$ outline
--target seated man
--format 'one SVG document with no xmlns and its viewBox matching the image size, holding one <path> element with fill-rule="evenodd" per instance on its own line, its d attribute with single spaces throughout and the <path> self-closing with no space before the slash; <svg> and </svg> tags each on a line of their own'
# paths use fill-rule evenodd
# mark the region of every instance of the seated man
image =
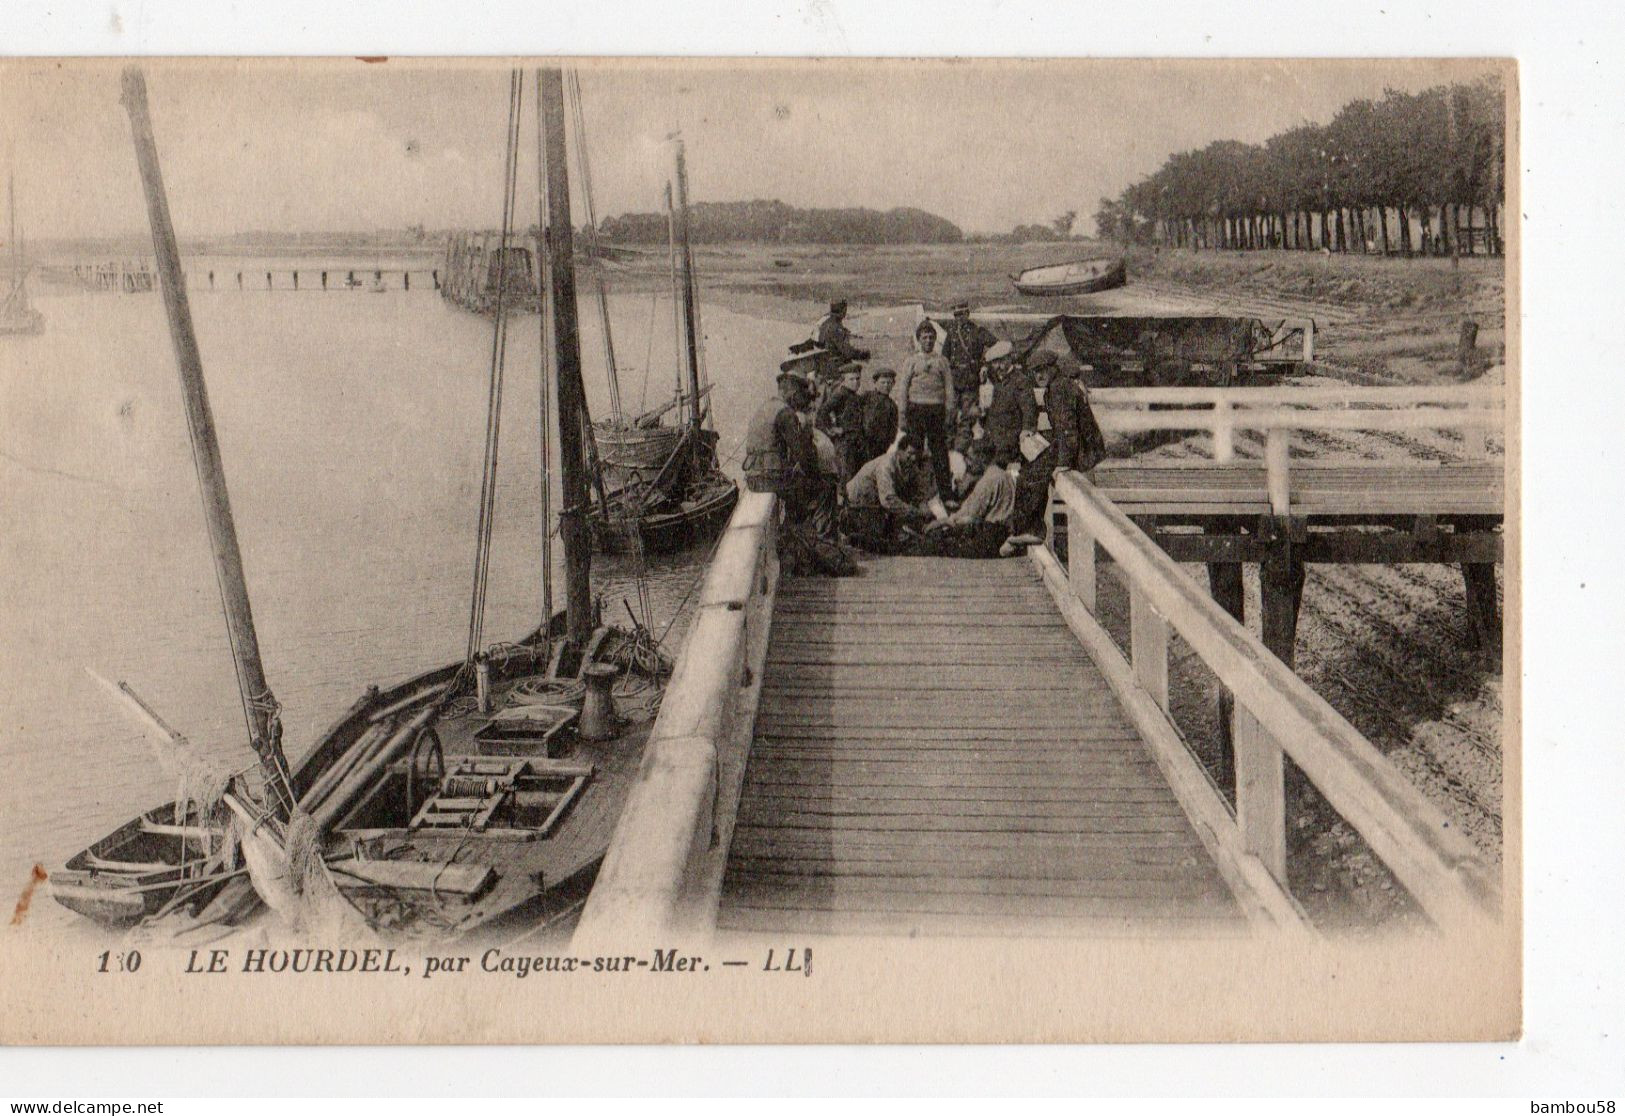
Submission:
<svg viewBox="0 0 1625 1116">
<path fill-rule="evenodd" d="M 926 535 L 912 553 L 935 556 L 969 558 L 992 558 L 1013 552 L 1002 549 L 1010 533 L 1010 523 L 1016 502 L 1016 483 L 1008 471 L 1011 456 L 1001 448 L 990 449 L 983 443 L 976 443 L 967 456 L 967 471 L 976 477 L 974 485 L 960 508 L 948 517 L 927 527 Z"/>
<path fill-rule="evenodd" d="M 842 514 L 842 529 L 853 543 L 874 553 L 894 553 L 918 537 L 918 531 L 930 520 L 947 518 L 933 486 L 917 441 L 912 435 L 903 434 L 893 449 L 865 464 L 847 485 L 847 505 Z"/>
</svg>

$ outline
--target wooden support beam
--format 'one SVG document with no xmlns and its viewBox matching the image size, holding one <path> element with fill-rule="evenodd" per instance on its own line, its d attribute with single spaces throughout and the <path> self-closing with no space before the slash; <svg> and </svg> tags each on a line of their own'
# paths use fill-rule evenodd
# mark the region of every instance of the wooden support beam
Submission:
<svg viewBox="0 0 1625 1116">
<path fill-rule="evenodd" d="M 1139 589 L 1131 585 L 1131 659 L 1136 678 L 1164 711 L 1168 709 L 1168 663 L 1167 658 L 1168 624 Z"/>
<path fill-rule="evenodd" d="M 1208 563 L 1207 568 L 1210 590 L 1215 601 L 1240 623 L 1245 624 L 1245 596 L 1242 563 Z M 1216 695 L 1220 744 L 1219 768 L 1217 779 L 1221 786 L 1234 787 L 1236 776 L 1234 747 L 1231 729 L 1234 700 L 1232 692 L 1221 684 Z"/>
<path fill-rule="evenodd" d="M 1234 710 L 1232 733 L 1235 744 L 1236 782 L 1236 814 L 1244 849 L 1258 858 L 1272 877 L 1285 887 L 1287 883 L 1284 757 L 1280 746 L 1245 708 L 1239 707 Z"/>
<path fill-rule="evenodd" d="M 1269 550 L 1260 566 L 1262 642 L 1289 669 L 1294 666 L 1296 629 L 1306 571 L 1297 539 L 1306 533 L 1306 527 L 1302 522 L 1279 516 L 1260 518 L 1259 535 L 1269 542 Z"/>
<path fill-rule="evenodd" d="M 1461 567 L 1465 588 L 1467 609 L 1476 645 L 1480 651 L 1491 653 L 1501 647 L 1501 632 L 1499 612 L 1496 599 L 1494 565 L 1485 563 L 1464 562 Z"/>
<path fill-rule="evenodd" d="M 1441 531 L 1431 538 L 1422 538 L 1409 531 L 1319 530 L 1309 532 L 1295 544 L 1304 564 L 1389 564 L 1412 563 L 1447 564 L 1478 563 L 1496 564 L 1502 561 L 1503 539 L 1499 533 L 1476 531 Z M 1174 561 L 1216 564 L 1261 563 L 1267 558 L 1273 543 L 1254 535 L 1228 534 L 1211 531 L 1198 534 L 1159 530 L 1153 533 L 1154 540 Z"/>
</svg>

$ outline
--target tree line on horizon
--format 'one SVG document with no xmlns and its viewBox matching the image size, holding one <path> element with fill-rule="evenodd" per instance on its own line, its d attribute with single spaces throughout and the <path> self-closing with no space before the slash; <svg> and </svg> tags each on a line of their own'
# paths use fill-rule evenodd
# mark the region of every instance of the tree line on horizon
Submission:
<svg viewBox="0 0 1625 1116">
<path fill-rule="evenodd" d="M 959 243 L 965 239 L 962 230 L 950 221 L 920 209 L 903 207 L 882 211 L 860 207 L 812 209 L 794 207 L 780 201 L 755 200 L 732 202 L 696 202 L 689 207 L 689 234 L 694 243 L 761 242 L 866 244 Z M 601 219 L 598 234 L 605 240 L 628 244 L 665 244 L 668 236 L 667 216 L 662 213 L 631 213 Z"/>
<path fill-rule="evenodd" d="M 1448 255 L 1503 252 L 1505 97 L 1501 81 L 1493 76 L 1410 94 L 1388 89 L 1380 100 L 1360 99 L 1346 104 L 1328 124 L 1303 123 L 1255 145 L 1227 139 L 1171 155 L 1156 172 L 1129 186 L 1116 199 L 1102 198 L 1093 219 L 1101 239 L 1197 249 L 1288 249 Z"/>
</svg>

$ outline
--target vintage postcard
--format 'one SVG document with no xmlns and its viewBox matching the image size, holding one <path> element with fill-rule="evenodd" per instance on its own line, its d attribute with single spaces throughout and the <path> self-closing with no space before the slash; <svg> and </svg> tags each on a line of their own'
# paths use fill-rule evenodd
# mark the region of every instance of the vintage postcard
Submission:
<svg viewBox="0 0 1625 1116">
<path fill-rule="evenodd" d="M 1508 60 L 331 59 L 0 60 L 0 155 L 6 190 L 0 273 L 0 888 L 0 1038 L 9 1043 L 1145 1042 L 1511 1039 L 1521 1032 L 1518 434 L 1518 69 Z"/>
</svg>

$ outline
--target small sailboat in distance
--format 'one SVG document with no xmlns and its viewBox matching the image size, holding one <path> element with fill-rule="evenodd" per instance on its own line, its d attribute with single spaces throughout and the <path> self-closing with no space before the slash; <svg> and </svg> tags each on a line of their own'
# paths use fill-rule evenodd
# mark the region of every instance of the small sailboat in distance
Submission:
<svg viewBox="0 0 1625 1116">
<path fill-rule="evenodd" d="M 8 179 L 9 223 L 11 270 L 9 290 L 4 300 L 0 302 L 0 336 L 24 336 L 41 334 L 44 328 L 44 315 L 38 310 L 30 305 L 27 290 L 28 268 L 24 261 L 20 239 L 17 229 L 14 175 Z"/>
</svg>

